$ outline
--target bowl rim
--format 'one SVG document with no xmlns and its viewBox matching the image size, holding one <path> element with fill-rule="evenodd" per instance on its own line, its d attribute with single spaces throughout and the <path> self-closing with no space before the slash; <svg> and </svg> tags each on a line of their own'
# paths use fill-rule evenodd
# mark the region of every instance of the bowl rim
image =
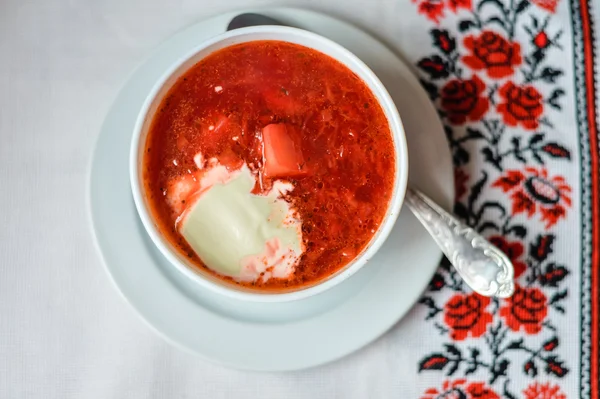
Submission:
<svg viewBox="0 0 600 399">
<path fill-rule="evenodd" d="M 396 106 L 388 92 L 375 73 L 359 58 L 340 44 L 315 33 L 302 29 L 286 26 L 265 25 L 241 28 L 225 32 L 200 43 L 166 69 L 147 95 L 136 119 L 129 152 L 129 172 L 131 189 L 136 209 L 146 232 L 164 257 L 180 272 L 198 284 L 212 291 L 234 299 L 256 302 L 285 302 L 298 300 L 319 294 L 339 284 L 359 271 L 377 252 L 386 240 L 395 224 L 404 200 L 408 178 L 408 152 L 404 128 Z M 366 84 L 378 101 L 387 118 L 394 144 L 396 170 L 392 195 L 384 219 L 368 244 L 359 255 L 341 269 L 310 286 L 287 292 L 278 292 L 238 290 L 217 278 L 209 279 L 198 270 L 194 270 L 179 259 L 176 249 L 171 246 L 158 229 L 146 204 L 143 183 L 140 177 L 141 164 L 140 159 L 141 149 L 146 143 L 141 140 L 146 120 L 154 116 L 148 114 L 155 101 L 163 101 L 158 96 L 172 76 L 187 62 L 204 49 L 236 37 L 260 33 L 292 35 L 334 50 L 340 55 L 334 56 L 308 44 L 298 44 L 313 49 L 335 59 L 353 72 Z M 240 42 L 250 42 L 260 40 L 270 40 L 291 41 L 283 39 L 253 39 Z M 222 47 L 230 47 L 233 43 Z"/>
</svg>

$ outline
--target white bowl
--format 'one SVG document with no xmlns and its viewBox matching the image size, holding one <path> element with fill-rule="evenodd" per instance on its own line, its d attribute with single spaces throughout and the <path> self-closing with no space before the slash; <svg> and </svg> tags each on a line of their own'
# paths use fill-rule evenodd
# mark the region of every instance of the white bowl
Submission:
<svg viewBox="0 0 600 399">
<path fill-rule="evenodd" d="M 281 302 L 302 299 L 322 292 L 340 283 L 355 273 L 371 259 L 386 240 L 396 221 L 405 195 L 408 173 L 408 156 L 404 130 L 397 109 L 390 96 L 376 75 L 359 59 L 340 45 L 319 35 L 296 28 L 277 26 L 256 26 L 230 31 L 199 44 L 196 48 L 169 68 L 156 83 L 146 99 L 135 124 L 130 153 L 130 179 L 133 196 L 137 210 L 145 229 L 156 246 L 167 259 L 182 273 L 202 286 L 213 291 L 236 299 L 265 302 Z M 393 137 L 395 152 L 396 173 L 391 201 L 383 221 L 368 245 L 357 257 L 342 269 L 313 285 L 281 293 L 260 292 L 228 283 L 195 266 L 184 256 L 179 253 L 160 233 L 150 213 L 142 182 L 142 162 L 147 135 L 155 113 L 166 94 L 175 82 L 195 64 L 212 53 L 228 46 L 258 40 L 276 40 L 298 44 L 321 52 L 339 61 L 361 78 L 376 97 L 388 120 Z"/>
</svg>

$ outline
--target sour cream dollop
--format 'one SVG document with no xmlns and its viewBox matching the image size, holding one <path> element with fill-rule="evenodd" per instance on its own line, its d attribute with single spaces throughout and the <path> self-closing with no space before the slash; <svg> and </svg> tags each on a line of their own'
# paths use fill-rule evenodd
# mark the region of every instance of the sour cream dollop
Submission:
<svg viewBox="0 0 600 399">
<path fill-rule="evenodd" d="M 256 183 L 256 179 L 245 163 L 240 169 L 230 170 L 212 158 L 205 167 L 202 155 L 197 155 L 194 160 L 203 161 L 199 171 L 191 177 L 187 176 L 172 182 L 167 192 L 168 197 L 175 199 L 171 207 L 180 212 L 176 225 L 177 229 L 208 268 L 220 274 L 231 277 L 239 281 L 266 281 L 271 278 L 286 278 L 292 275 L 303 251 L 301 221 L 288 202 L 283 199 L 283 195 L 293 190 L 293 185 L 284 181 L 276 180 L 270 191 L 264 195 L 253 194 L 252 190 Z M 180 201 L 185 196 L 188 200 Z"/>
</svg>

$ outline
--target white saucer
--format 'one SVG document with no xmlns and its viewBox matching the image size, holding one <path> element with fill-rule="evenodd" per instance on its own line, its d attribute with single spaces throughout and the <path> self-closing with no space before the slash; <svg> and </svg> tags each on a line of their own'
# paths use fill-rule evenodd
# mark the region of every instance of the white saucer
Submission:
<svg viewBox="0 0 600 399">
<path fill-rule="evenodd" d="M 208 360 L 240 369 L 281 371 L 306 368 L 338 359 L 368 344 L 392 327 L 412 306 L 428 283 L 440 260 L 441 252 L 409 211 L 403 208 L 395 228 L 382 248 L 366 267 L 343 283 L 328 292 L 297 302 L 277 304 L 244 303 L 209 292 L 199 287 L 169 264 L 153 246 L 139 220 L 133 203 L 128 177 L 128 152 L 135 119 L 148 91 L 164 70 L 198 43 L 225 30 L 228 23 L 239 11 L 202 21 L 169 39 L 134 72 L 119 94 L 107 116 L 98 139 L 92 161 L 89 192 L 91 219 L 98 247 L 108 271 L 118 289 L 145 321 L 169 341 Z M 406 130 L 410 157 L 410 180 L 446 208 L 451 208 L 454 188 L 451 158 L 442 127 L 435 110 L 414 76 L 400 59 L 375 39 L 351 25 L 318 13 L 294 9 L 257 10 L 290 25 L 313 31 L 336 41 L 353 52 L 373 69 L 396 102 Z"/>
</svg>

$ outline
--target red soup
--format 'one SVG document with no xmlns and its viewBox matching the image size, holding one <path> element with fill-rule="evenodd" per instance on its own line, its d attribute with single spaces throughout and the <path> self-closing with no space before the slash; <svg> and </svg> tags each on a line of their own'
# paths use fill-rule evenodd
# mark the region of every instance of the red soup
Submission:
<svg viewBox="0 0 600 399">
<path fill-rule="evenodd" d="M 310 285 L 331 275 L 352 261 L 367 246 L 382 222 L 390 202 L 396 170 L 393 140 L 385 114 L 366 84 L 343 64 L 322 53 L 299 45 L 278 41 L 256 41 L 227 47 L 206 57 L 181 76 L 164 98 L 153 119 L 146 143 L 144 159 L 144 184 L 151 211 L 161 233 L 196 266 L 232 283 L 261 290 L 281 290 Z M 206 191 L 198 185 L 208 165 L 222 165 L 231 173 L 246 167 L 255 180 L 251 195 L 264 196 L 279 182 L 287 183 L 290 189 L 280 192 L 280 199 L 287 203 L 297 223 L 302 249 L 291 262 L 285 276 L 263 269 L 256 279 L 240 278 L 220 273 L 207 265 L 182 234 L 178 224 L 190 205 Z"/>
</svg>

